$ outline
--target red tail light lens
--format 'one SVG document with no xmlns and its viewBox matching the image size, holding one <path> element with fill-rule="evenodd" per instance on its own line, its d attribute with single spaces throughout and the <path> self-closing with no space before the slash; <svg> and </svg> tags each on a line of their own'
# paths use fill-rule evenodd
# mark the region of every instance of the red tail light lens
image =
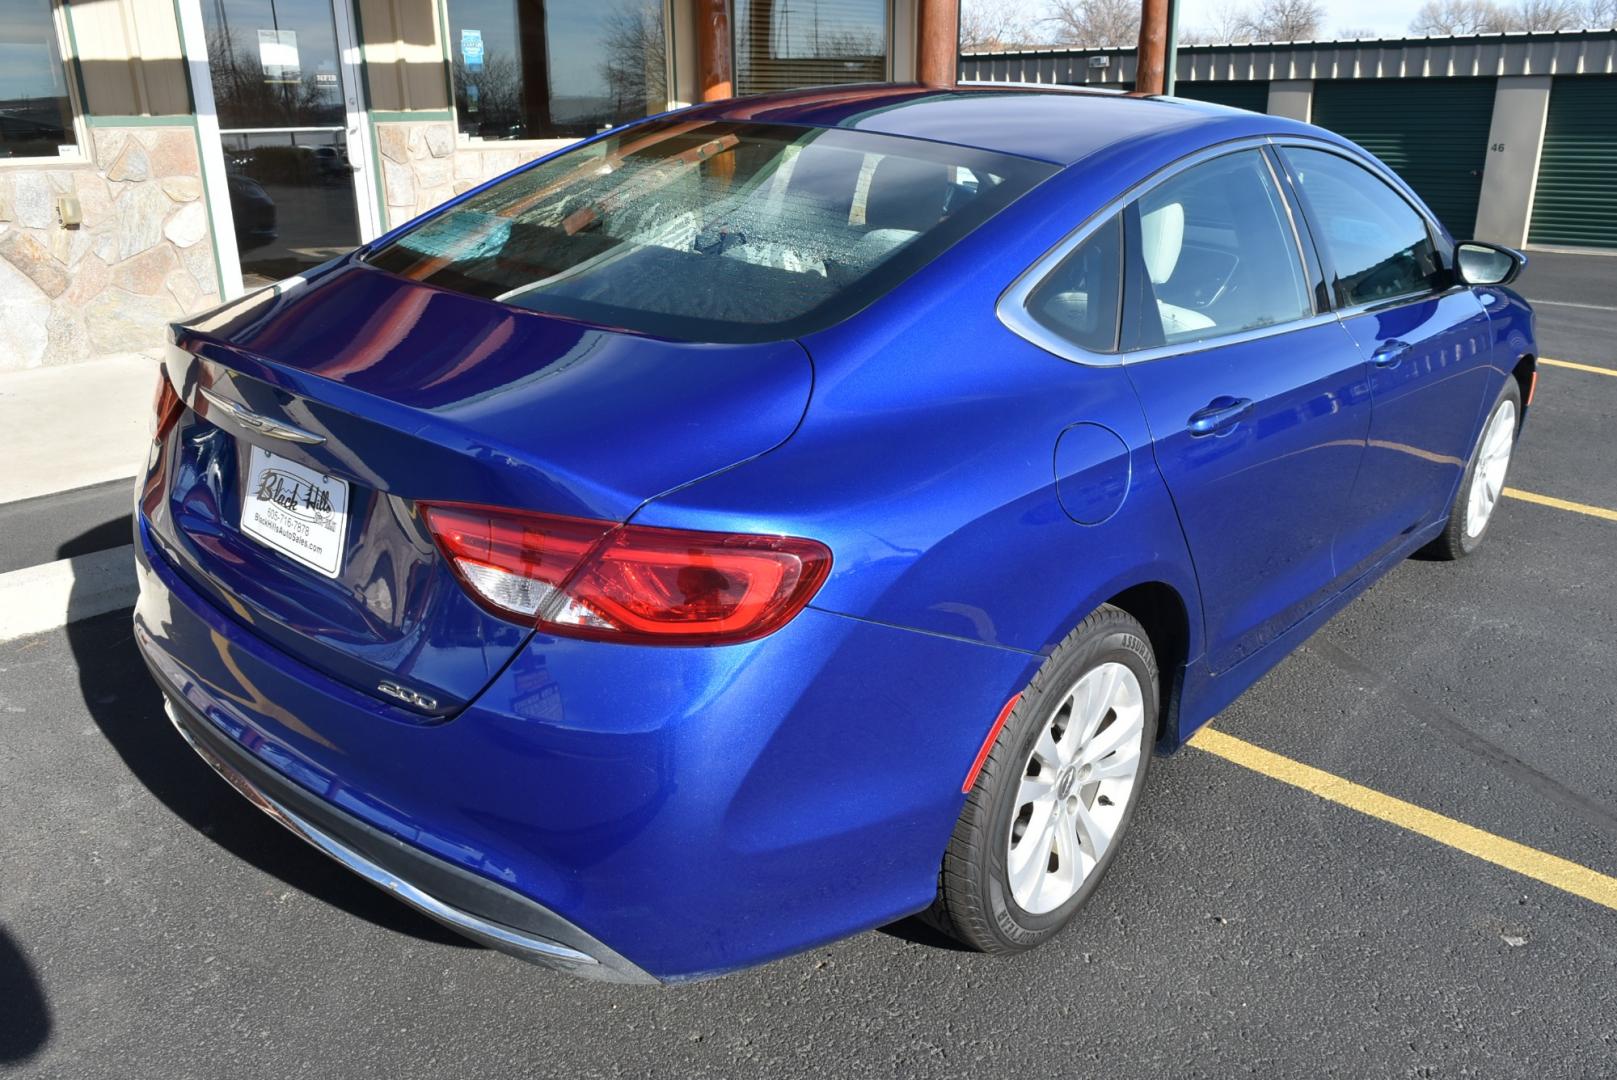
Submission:
<svg viewBox="0 0 1617 1080">
<path fill-rule="evenodd" d="M 497 509 L 462 505 L 432 505 L 425 507 L 427 525 L 468 591 L 494 613 L 527 621 L 537 618 L 594 546 L 614 527 L 613 523 L 542 515 L 518 514 Z"/>
<path fill-rule="evenodd" d="M 173 387 L 164 369 L 160 367 L 152 414 L 152 433 L 154 442 L 165 438 L 183 413 L 184 403 Z"/>
<path fill-rule="evenodd" d="M 425 507 L 427 524 L 471 595 L 495 614 L 527 621 L 559 635 L 625 642 L 704 645 L 740 642 L 767 635 L 791 619 L 805 605 L 830 572 L 831 554 L 822 543 L 796 538 L 692 532 L 439 503 Z"/>
</svg>

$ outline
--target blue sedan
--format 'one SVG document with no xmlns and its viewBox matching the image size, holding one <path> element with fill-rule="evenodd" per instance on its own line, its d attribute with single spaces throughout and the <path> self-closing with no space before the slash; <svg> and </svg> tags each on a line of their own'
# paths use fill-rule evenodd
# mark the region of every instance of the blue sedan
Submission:
<svg viewBox="0 0 1617 1080">
<path fill-rule="evenodd" d="M 1508 286 L 1524 257 L 1488 243 L 1456 243 L 1405 183 L 1360 148 L 1310 125 L 1166 97 L 887 85 L 828 89 L 697 106 L 610 132 L 482 186 L 335 262 L 176 326 L 158 387 L 153 447 L 137 496 L 138 640 L 180 733 L 257 806 L 363 877 L 479 941 L 539 963 L 606 980 L 679 981 L 749 966 L 918 913 L 971 949 L 1012 954 L 1053 938 L 1094 891 L 1119 850 L 1154 756 L 1172 751 L 1389 568 L 1419 549 L 1457 559 L 1486 538 L 1535 380 L 1532 311 Z"/>
</svg>

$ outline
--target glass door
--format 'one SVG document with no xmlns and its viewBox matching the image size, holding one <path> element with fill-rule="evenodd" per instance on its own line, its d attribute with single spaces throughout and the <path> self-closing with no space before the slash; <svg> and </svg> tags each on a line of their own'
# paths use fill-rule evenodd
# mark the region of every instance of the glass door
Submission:
<svg viewBox="0 0 1617 1080">
<path fill-rule="evenodd" d="M 351 31 L 346 12 L 329 0 L 200 0 L 210 77 L 223 153 L 226 183 L 243 283 L 248 289 L 296 274 L 351 249 L 375 231 L 358 96 Z"/>
</svg>

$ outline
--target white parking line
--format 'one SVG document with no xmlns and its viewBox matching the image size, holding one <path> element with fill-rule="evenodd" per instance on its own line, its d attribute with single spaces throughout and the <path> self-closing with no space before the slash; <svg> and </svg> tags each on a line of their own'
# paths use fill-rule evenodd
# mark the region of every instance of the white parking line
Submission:
<svg viewBox="0 0 1617 1080">
<path fill-rule="evenodd" d="M 0 642 L 54 629 L 74 621 L 131 606 L 138 594 L 132 545 L 119 547 L 0 574 Z"/>
<path fill-rule="evenodd" d="M 1617 312 L 1617 307 L 1604 305 L 1537 299 L 1529 299 L 1529 303 L 1535 307 L 1540 306 L 1554 306 L 1597 311 Z"/>
</svg>

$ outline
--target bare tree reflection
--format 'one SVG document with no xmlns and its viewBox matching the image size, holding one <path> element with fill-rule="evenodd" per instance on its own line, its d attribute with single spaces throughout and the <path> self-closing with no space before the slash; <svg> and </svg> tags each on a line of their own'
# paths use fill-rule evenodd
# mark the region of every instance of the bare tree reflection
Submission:
<svg viewBox="0 0 1617 1080">
<path fill-rule="evenodd" d="M 517 23 L 502 36 L 479 36 L 483 49 L 476 63 L 468 64 L 464 54 L 453 59 L 451 68 L 462 131 L 489 139 L 580 137 L 664 110 L 668 99 L 666 30 L 660 0 L 618 0 L 617 4 L 587 19 L 584 29 L 573 23 L 563 38 L 553 37 L 554 27 L 544 26 L 545 8 L 540 4 L 524 4 L 516 10 Z M 579 74 L 578 59 L 595 60 Z"/>
<path fill-rule="evenodd" d="M 666 40 L 661 3 L 629 0 L 607 15 L 604 24 L 607 57 L 600 67 L 608 90 L 612 124 L 621 123 L 662 109 L 668 98 L 666 75 Z"/>
<path fill-rule="evenodd" d="M 268 75 L 257 53 L 257 31 L 249 43 L 228 26 L 212 26 L 206 34 L 212 81 L 219 113 L 229 127 L 341 125 L 345 120 L 336 74 L 301 71 L 294 77 Z"/>
</svg>

